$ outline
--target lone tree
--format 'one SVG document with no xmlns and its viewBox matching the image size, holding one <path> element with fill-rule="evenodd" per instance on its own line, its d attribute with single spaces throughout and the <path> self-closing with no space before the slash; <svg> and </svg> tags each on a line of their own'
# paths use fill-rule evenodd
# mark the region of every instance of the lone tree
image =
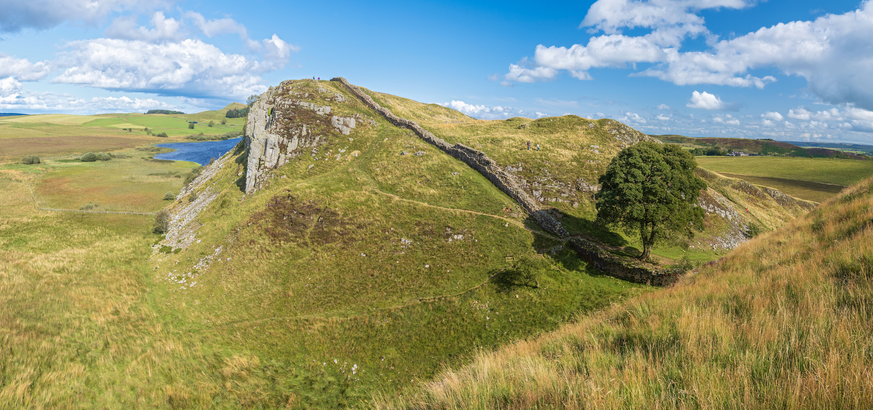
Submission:
<svg viewBox="0 0 873 410">
<path fill-rule="evenodd" d="M 605 173 L 598 179 L 602 189 L 595 195 L 598 221 L 615 226 L 629 233 L 638 232 L 643 246 L 643 251 L 640 260 L 650 259 L 652 246 L 658 241 L 672 237 L 681 236 L 690 238 L 693 234 L 692 229 L 702 230 L 704 211 L 695 205 L 701 189 L 707 188 L 705 182 L 693 174 L 697 164 L 692 155 L 686 152 L 679 145 L 645 142 L 624 149 L 611 161 Z"/>
</svg>

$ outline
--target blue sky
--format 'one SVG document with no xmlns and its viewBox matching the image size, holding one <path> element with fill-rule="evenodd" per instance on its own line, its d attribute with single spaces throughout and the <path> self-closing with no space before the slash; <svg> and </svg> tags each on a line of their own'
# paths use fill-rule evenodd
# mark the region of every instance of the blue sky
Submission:
<svg viewBox="0 0 873 410">
<path fill-rule="evenodd" d="M 246 2 L 149 0 L 56 0 L 27 2 L 0 0 L 0 112 L 91 114 L 167 108 L 193 112 L 221 107 L 287 79 L 342 76 L 360 86 L 421 101 L 447 105 L 479 119 L 573 115 L 591 118 L 611 117 L 648 133 L 873 143 L 873 16 L 873 5 L 866 1 L 644 0 L 605 0 L 565 3 L 437 1 L 429 2 L 274 2 L 254 0 Z"/>
</svg>

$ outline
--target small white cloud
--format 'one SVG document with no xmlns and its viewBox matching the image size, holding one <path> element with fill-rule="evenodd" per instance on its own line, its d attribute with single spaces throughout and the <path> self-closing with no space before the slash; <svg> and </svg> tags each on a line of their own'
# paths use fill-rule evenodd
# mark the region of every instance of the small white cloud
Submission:
<svg viewBox="0 0 873 410">
<path fill-rule="evenodd" d="M 542 118 L 547 116 L 547 114 L 541 112 L 537 112 L 535 113 L 537 117 L 538 118 Z"/>
<path fill-rule="evenodd" d="M 620 118 L 619 117 L 619 121 L 624 122 L 633 122 L 639 124 L 644 124 L 647 122 L 646 119 L 635 113 L 631 112 L 626 112 L 624 117 Z"/>
<path fill-rule="evenodd" d="M 663 121 L 667 121 L 671 120 L 671 116 L 663 114 L 659 114 L 657 117 L 656 115 L 656 119 Z"/>
<path fill-rule="evenodd" d="M 780 113 L 776 112 L 766 112 L 763 114 L 761 114 L 761 118 L 772 121 L 782 121 L 783 117 Z"/>
<path fill-rule="evenodd" d="M 545 81 L 554 78 L 558 71 L 556 69 L 548 67 L 541 67 L 527 68 L 528 63 L 526 57 L 518 64 L 510 64 L 509 71 L 505 76 L 505 81 L 513 81 L 527 83 L 531 83 L 539 81 Z"/>
<path fill-rule="evenodd" d="M 810 119 L 811 112 L 802 107 L 795 109 L 790 109 L 788 115 L 789 118 L 801 120 L 806 121 Z"/>
<path fill-rule="evenodd" d="M 724 103 L 719 97 L 704 91 L 702 92 L 694 91 L 690 100 L 686 105 L 687 107 L 692 108 L 710 110 L 723 110 L 728 109 L 728 104 Z"/>
<path fill-rule="evenodd" d="M 657 109 L 662 110 L 669 110 L 672 108 L 667 105 L 662 103 L 663 104 L 658 105 Z"/>
<path fill-rule="evenodd" d="M 535 101 L 537 104 L 554 107 L 569 107 L 573 108 L 578 107 L 578 101 L 567 101 L 555 99 L 551 99 L 547 100 L 542 98 L 536 98 Z"/>
<path fill-rule="evenodd" d="M 740 121 L 738 119 L 734 118 L 729 114 L 723 117 L 721 116 L 714 116 L 712 119 L 713 122 L 728 125 L 732 125 L 736 126 L 740 125 Z"/>
</svg>

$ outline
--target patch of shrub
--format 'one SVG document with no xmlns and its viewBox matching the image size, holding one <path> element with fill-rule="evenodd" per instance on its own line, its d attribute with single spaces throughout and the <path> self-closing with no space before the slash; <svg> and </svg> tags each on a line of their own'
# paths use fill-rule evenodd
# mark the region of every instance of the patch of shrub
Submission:
<svg viewBox="0 0 873 410">
<path fill-rule="evenodd" d="M 187 185 L 195 179 L 201 173 L 202 169 L 202 167 L 197 167 L 199 168 L 195 168 L 188 174 L 187 174 L 183 185 Z"/>
<path fill-rule="evenodd" d="M 171 192 L 167 192 L 164 196 L 163 200 L 175 200 L 176 198 L 175 194 Z"/>
<path fill-rule="evenodd" d="M 99 203 L 93 202 L 95 203 L 90 202 L 87 204 L 83 205 L 79 207 L 79 210 L 92 210 L 98 207 L 99 207 Z"/>
<path fill-rule="evenodd" d="M 166 132 L 161 132 L 155 135 L 155 136 L 163 138 L 168 138 L 168 134 L 167 136 Z"/>
<path fill-rule="evenodd" d="M 96 162 L 98 158 L 96 154 L 92 152 L 88 152 L 81 157 L 81 162 Z"/>
<path fill-rule="evenodd" d="M 749 223 L 743 235 L 750 239 L 755 237 L 762 233 L 762 228 L 758 225 L 754 223 Z"/>
<path fill-rule="evenodd" d="M 112 159 L 112 157 L 110 154 L 101 152 L 102 153 L 97 153 L 96 156 L 97 160 L 102 161 L 108 161 Z"/>
<path fill-rule="evenodd" d="M 167 232 L 169 228 L 170 219 L 171 219 L 169 212 L 165 209 L 161 209 L 155 216 L 153 231 L 155 233 L 162 234 Z M 162 249 L 163 252 L 163 246 Z"/>
<path fill-rule="evenodd" d="M 194 129 L 195 125 L 194 127 L 194 123 L 188 123 L 188 129 Z"/>
<path fill-rule="evenodd" d="M 209 127 L 213 127 L 214 125 L 214 121 L 208 121 L 210 122 L 206 125 Z"/>
<path fill-rule="evenodd" d="M 22 159 L 22 163 L 25 164 L 40 164 L 41 162 L 39 157 L 34 155 L 29 155 L 31 156 L 26 156 Z"/>
<path fill-rule="evenodd" d="M 180 111 L 170 110 L 155 109 L 153 110 L 149 110 L 145 113 L 148 114 L 164 114 L 168 115 L 175 114 L 183 114 L 185 113 Z"/>
<path fill-rule="evenodd" d="M 240 118 L 247 117 L 249 113 L 249 107 L 244 107 L 246 108 L 238 109 L 231 109 L 226 112 L 226 118 Z"/>
</svg>

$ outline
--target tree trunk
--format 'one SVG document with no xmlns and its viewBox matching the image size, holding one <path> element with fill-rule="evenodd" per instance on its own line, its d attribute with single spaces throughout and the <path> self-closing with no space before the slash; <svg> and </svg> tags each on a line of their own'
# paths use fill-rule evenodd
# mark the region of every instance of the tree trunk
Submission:
<svg viewBox="0 0 873 410">
<path fill-rule="evenodd" d="M 640 257 L 639 259 L 642 261 L 646 261 L 650 259 L 651 251 L 651 245 L 643 243 L 643 252 Z"/>
<path fill-rule="evenodd" d="M 648 261 L 651 256 L 651 250 L 655 241 L 656 237 L 656 229 L 653 222 L 648 231 L 643 227 L 642 232 L 641 238 L 643 246 L 643 251 L 639 259 L 642 261 Z"/>
</svg>

